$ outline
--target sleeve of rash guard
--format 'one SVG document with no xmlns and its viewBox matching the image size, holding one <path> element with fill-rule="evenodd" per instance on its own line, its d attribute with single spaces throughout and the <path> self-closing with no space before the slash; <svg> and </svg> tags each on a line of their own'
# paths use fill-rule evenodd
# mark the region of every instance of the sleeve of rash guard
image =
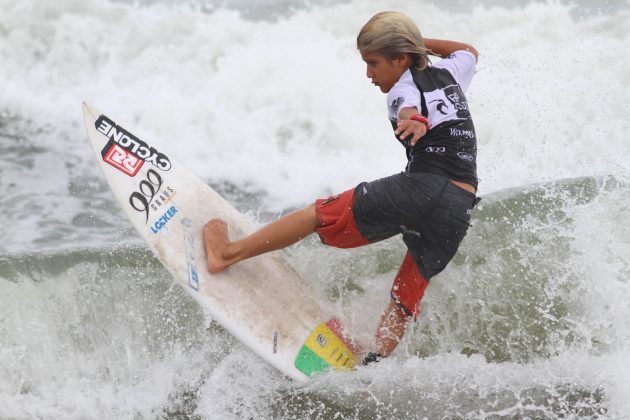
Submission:
<svg viewBox="0 0 630 420">
<path fill-rule="evenodd" d="M 466 92 L 470 84 L 475 73 L 476 60 L 473 54 L 465 50 L 461 50 L 453 53 L 448 57 L 437 62 L 433 67 L 443 68 L 449 71 L 456 81 L 461 87 L 464 92 Z"/>
<path fill-rule="evenodd" d="M 387 96 L 388 116 L 391 121 L 397 121 L 400 109 L 410 107 L 415 107 L 419 110 L 421 109 L 420 96 L 419 91 L 415 88 L 409 85 L 401 83 L 397 83 L 390 91 Z"/>
</svg>

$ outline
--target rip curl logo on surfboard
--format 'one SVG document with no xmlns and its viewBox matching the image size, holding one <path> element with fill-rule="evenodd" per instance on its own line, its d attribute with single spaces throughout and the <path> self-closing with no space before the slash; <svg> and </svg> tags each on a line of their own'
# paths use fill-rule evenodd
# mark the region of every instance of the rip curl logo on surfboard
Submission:
<svg viewBox="0 0 630 420">
<path fill-rule="evenodd" d="M 120 171 L 132 177 L 135 176 L 144 163 L 148 162 L 157 168 L 163 171 L 167 171 L 171 169 L 171 163 L 168 157 L 116 124 L 114 121 L 103 115 L 101 115 L 95 122 L 95 129 L 109 139 L 101 153 L 103 160 Z"/>
<path fill-rule="evenodd" d="M 144 163 L 145 162 L 117 144 L 112 144 L 108 151 L 106 147 L 103 151 L 103 160 L 124 173 L 132 177 L 135 176 Z M 109 142 L 107 146 L 111 144 Z"/>
</svg>

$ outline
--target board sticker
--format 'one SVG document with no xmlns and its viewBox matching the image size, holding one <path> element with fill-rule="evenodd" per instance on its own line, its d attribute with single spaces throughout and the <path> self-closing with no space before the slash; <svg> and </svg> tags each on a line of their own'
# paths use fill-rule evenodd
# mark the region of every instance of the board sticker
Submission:
<svg viewBox="0 0 630 420">
<path fill-rule="evenodd" d="M 130 152 L 115 143 L 110 141 L 103 150 L 103 160 L 112 166 L 116 168 L 129 176 L 134 177 L 142 166 L 144 161 L 134 155 Z"/>
<path fill-rule="evenodd" d="M 353 368 L 357 358 L 340 337 L 333 330 L 329 324 L 334 320 L 332 320 L 328 323 L 322 323 L 311 333 L 302 346 L 295 361 L 296 368 L 308 376 L 310 376 L 318 372 L 330 369 L 344 370 Z"/>
</svg>

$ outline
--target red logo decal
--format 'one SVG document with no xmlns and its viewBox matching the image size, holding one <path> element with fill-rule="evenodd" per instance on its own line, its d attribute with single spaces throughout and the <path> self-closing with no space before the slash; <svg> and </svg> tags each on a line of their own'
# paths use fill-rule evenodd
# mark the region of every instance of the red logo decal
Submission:
<svg viewBox="0 0 630 420">
<path fill-rule="evenodd" d="M 135 176 L 138 171 L 144 163 L 144 161 L 123 148 L 114 143 L 107 153 L 103 156 L 103 160 L 131 177 Z"/>
</svg>

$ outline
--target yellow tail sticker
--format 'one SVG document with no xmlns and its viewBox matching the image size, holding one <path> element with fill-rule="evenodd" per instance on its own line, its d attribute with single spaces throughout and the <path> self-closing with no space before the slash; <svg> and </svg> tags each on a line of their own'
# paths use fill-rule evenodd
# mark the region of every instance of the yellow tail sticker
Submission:
<svg viewBox="0 0 630 420">
<path fill-rule="evenodd" d="M 320 358 L 328 364 L 336 369 L 349 369 L 354 366 L 356 359 L 355 355 L 351 352 L 343 342 L 329 327 L 326 323 L 322 323 L 315 329 L 307 339 L 304 344 Z"/>
</svg>

